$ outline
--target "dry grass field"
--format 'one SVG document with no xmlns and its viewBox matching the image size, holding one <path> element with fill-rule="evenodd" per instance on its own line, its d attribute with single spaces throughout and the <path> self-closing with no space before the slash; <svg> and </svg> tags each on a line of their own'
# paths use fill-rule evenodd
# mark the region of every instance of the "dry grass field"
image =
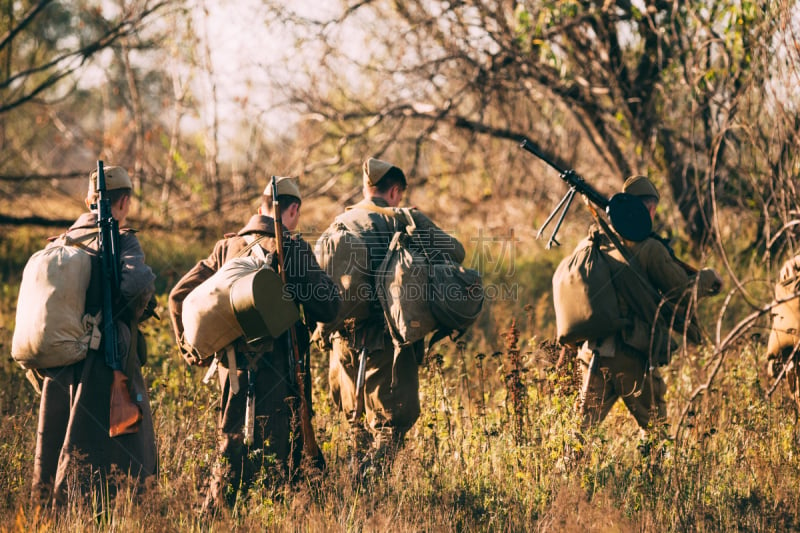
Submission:
<svg viewBox="0 0 800 533">
<path fill-rule="evenodd" d="M 330 468 L 324 478 L 283 488 L 258 483 L 232 511 L 208 523 L 198 513 L 214 456 L 217 390 L 201 383 L 203 370 L 187 367 L 176 351 L 165 306 L 170 285 L 209 249 L 213 238 L 180 238 L 164 233 L 142 233 L 142 242 L 157 275 L 161 320 L 145 325 L 150 357 L 145 372 L 150 387 L 160 459 L 160 472 L 149 491 L 139 496 L 123 492 L 102 512 L 76 499 L 57 515 L 29 504 L 29 493 L 39 400 L 9 355 L 19 277 L 25 261 L 49 231 L 7 227 L 0 238 L 0 351 L 0 475 L 4 489 L 0 497 L 0 531 L 507 531 L 786 531 L 800 529 L 800 459 L 795 410 L 783 386 L 768 400 L 764 397 L 772 384 L 765 371 L 764 353 L 766 318 L 758 319 L 720 355 L 711 342 L 680 354 L 664 372 L 668 385 L 669 419 L 674 440 L 650 442 L 651 453 L 641 455 L 639 429 L 620 402 L 602 425 L 579 441 L 574 406 L 577 389 L 569 366 L 556 371 L 549 283 L 558 253 L 543 255 L 532 249 L 501 261 L 503 238 L 487 241 L 493 248 L 483 257 L 487 284 L 497 290 L 473 330 L 460 343 L 442 342 L 420 368 L 423 413 L 389 475 L 366 488 L 351 484 L 347 466 L 346 423 L 330 406 L 326 381 L 327 361 L 320 351 L 312 351 L 316 429 Z M 734 298 L 719 323 L 724 334 L 741 315 Z M 703 307 L 712 332 L 723 302 L 721 295 Z M 721 361 L 707 391 L 692 400 L 695 389 L 706 382 Z"/>
</svg>

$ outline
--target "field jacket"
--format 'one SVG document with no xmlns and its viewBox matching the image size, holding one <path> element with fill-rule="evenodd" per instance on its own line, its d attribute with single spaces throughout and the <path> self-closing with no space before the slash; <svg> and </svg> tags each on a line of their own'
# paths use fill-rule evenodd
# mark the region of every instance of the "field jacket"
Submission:
<svg viewBox="0 0 800 533">
<path fill-rule="evenodd" d="M 314 324 L 318 321 L 328 321 L 335 318 L 340 302 L 338 287 L 319 266 L 309 244 L 299 236 L 290 236 L 287 232 L 283 238 L 287 290 L 298 304 L 303 304 L 307 323 Z M 169 306 L 171 320 L 178 344 L 182 344 L 183 329 L 181 317 L 183 302 L 186 297 L 193 289 L 212 276 L 230 258 L 236 257 L 248 244 L 246 236 L 265 237 L 259 244 L 268 254 L 276 251 L 276 244 L 273 218 L 261 215 L 254 215 L 238 233 L 228 235 L 216 243 L 210 255 L 199 262 L 185 275 L 178 282 L 169 294 Z M 182 354 L 191 359 L 191 354 Z"/>
</svg>

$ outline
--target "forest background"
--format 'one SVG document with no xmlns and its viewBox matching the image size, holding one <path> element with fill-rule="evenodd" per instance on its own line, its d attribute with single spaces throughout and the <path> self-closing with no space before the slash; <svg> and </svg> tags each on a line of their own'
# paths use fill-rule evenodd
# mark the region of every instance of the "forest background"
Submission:
<svg viewBox="0 0 800 533">
<path fill-rule="evenodd" d="M 782 386 L 773 395 L 764 357 L 772 290 L 780 263 L 797 252 L 798 176 L 800 169 L 800 8 L 796 2 L 625 0 L 619 1 L 359 0 L 312 2 L 184 0 L 35 1 L 1 0 L 0 5 L 0 350 L 0 480 L 0 530 L 298 530 L 795 530 L 800 528 L 800 465 L 796 410 Z M 214 456 L 215 390 L 200 383 L 201 373 L 184 365 L 174 345 L 164 307 L 168 290 L 224 233 L 237 230 L 254 210 L 271 174 L 299 176 L 305 196 L 300 229 L 311 242 L 339 211 L 360 198 L 361 162 L 372 155 L 403 167 L 411 183 L 408 199 L 467 245 L 467 265 L 482 270 L 487 288 L 486 309 L 462 343 L 444 343 L 421 367 L 423 413 L 390 476 L 366 491 L 347 481 L 345 423 L 329 406 L 324 355 L 316 351 L 313 362 L 316 426 L 331 469 L 320 485 L 283 488 L 258 485 L 231 514 L 205 525 L 196 513 Z M 9 355 L 19 279 L 27 258 L 80 214 L 89 174 L 97 159 L 129 169 L 136 198 L 132 220 L 156 274 L 161 320 L 146 324 L 150 357 L 147 369 L 162 465 L 155 489 L 142 498 L 117 497 L 109 514 L 99 514 L 76 500 L 59 520 L 28 503 L 38 399 Z M 656 224 L 684 260 L 721 271 L 726 289 L 700 306 L 708 336 L 701 346 L 685 346 L 666 370 L 672 441 L 657 443 L 661 454 L 637 454 L 638 429 L 620 404 L 583 445 L 576 439 L 575 382 L 568 368 L 556 371 L 551 279 L 556 264 L 585 234 L 589 212 L 576 201 L 557 236 L 562 245 L 548 250 L 536 232 L 567 189 L 556 171 L 518 147 L 526 138 L 563 169 L 574 169 L 604 194 L 612 195 L 629 174 L 650 175 L 663 193 Z"/>
</svg>

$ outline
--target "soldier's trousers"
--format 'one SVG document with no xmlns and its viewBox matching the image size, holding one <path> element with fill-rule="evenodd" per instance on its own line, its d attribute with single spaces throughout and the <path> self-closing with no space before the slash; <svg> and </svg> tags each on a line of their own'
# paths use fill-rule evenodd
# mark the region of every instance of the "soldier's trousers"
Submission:
<svg viewBox="0 0 800 533">
<path fill-rule="evenodd" d="M 782 379 L 786 382 L 791 396 L 795 403 L 796 408 L 800 413 L 800 370 L 797 363 L 798 357 L 794 352 L 794 348 L 787 348 L 782 350 L 779 356 L 770 356 L 768 360 L 768 375 L 774 379 L 777 379 L 790 357 L 793 357 L 794 361 L 788 366 Z"/>
<path fill-rule="evenodd" d="M 402 350 L 394 366 L 398 384 L 392 389 L 392 370 L 394 353 L 391 341 L 387 336 L 384 349 L 370 351 L 367 358 L 364 393 L 365 418 L 367 427 L 374 433 L 383 430 L 394 431 L 396 439 L 400 439 L 413 426 L 420 414 L 418 366 L 414 348 L 410 347 Z M 359 357 L 359 350 L 343 337 L 335 337 L 330 355 L 329 380 L 332 397 L 335 404 L 349 419 L 356 406 L 356 385 Z"/>
<path fill-rule="evenodd" d="M 616 401 L 621 398 L 642 429 L 662 428 L 666 421 L 665 384 L 657 368 L 650 370 L 646 356 L 618 341 L 612 357 L 595 356 L 594 365 L 592 361 L 593 352 L 585 346 L 580 349 L 578 353 L 582 382 L 579 407 L 583 430 L 603 421 Z"/>
<path fill-rule="evenodd" d="M 238 493 L 246 491 L 260 474 L 267 484 L 283 482 L 299 466 L 302 450 L 302 438 L 299 432 L 293 432 L 296 401 L 293 388 L 288 379 L 289 371 L 288 358 L 268 353 L 261 358 L 255 371 L 255 409 L 254 442 L 249 446 L 244 443 L 244 426 L 247 398 L 248 376 L 245 370 L 237 370 L 239 392 L 232 394 L 228 369 L 220 368 L 218 375 L 222 392 L 220 402 L 218 460 L 214 467 L 204 507 L 213 508 L 223 504 L 231 507 L 235 501 Z"/>
</svg>

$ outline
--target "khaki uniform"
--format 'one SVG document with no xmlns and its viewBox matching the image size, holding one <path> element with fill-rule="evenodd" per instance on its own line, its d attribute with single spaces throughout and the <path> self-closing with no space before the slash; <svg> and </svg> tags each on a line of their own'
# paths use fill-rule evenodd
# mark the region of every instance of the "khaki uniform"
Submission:
<svg viewBox="0 0 800 533">
<path fill-rule="evenodd" d="M 784 367 L 795 352 L 797 343 L 800 339 L 800 299 L 791 299 L 775 306 L 772 311 L 773 317 L 773 322 L 768 344 L 768 373 L 773 379 L 777 379 Z M 786 261 L 781 268 L 775 290 L 775 300 L 785 300 L 795 294 L 800 286 L 798 279 L 800 275 L 800 255 Z M 794 354 L 793 361 L 789 362 L 783 377 L 786 382 L 792 397 L 800 410 L 800 374 L 797 363 L 798 355 Z"/>
<path fill-rule="evenodd" d="M 297 410 L 293 370 L 293 353 L 289 351 L 289 331 L 280 337 L 254 346 L 239 340 L 234 345 L 237 357 L 237 374 L 240 385 L 239 393 L 231 394 L 228 368 L 219 367 L 219 381 L 221 390 L 219 423 L 219 448 L 220 460 L 215 466 L 205 506 L 215 506 L 221 503 L 233 505 L 239 488 L 246 490 L 262 467 L 268 467 L 274 481 L 282 479 L 299 464 L 302 442 L 293 420 Z M 284 238 L 284 250 L 287 290 L 298 304 L 303 304 L 306 319 L 313 323 L 332 320 L 336 315 L 340 301 L 337 286 L 320 268 L 307 242 L 298 236 L 290 238 L 288 234 Z M 181 342 L 183 329 L 181 317 L 183 302 L 191 290 L 213 275 L 229 259 L 237 256 L 247 245 L 246 236 L 267 236 L 258 244 L 268 253 L 275 253 L 274 222 L 270 216 L 254 215 L 236 235 L 218 241 L 209 257 L 201 261 L 178 282 L 169 295 L 170 315 L 177 339 Z M 253 371 L 255 384 L 255 432 L 253 445 L 245 446 L 243 433 L 248 379 L 247 367 Z M 296 329 L 300 354 L 308 353 L 308 329 L 299 321 Z M 310 382 L 306 381 L 305 390 L 310 394 Z M 277 253 L 273 258 L 277 267 Z"/>
<path fill-rule="evenodd" d="M 142 418 L 138 432 L 109 438 L 109 407 L 113 371 L 106 365 L 103 351 L 90 350 L 85 360 L 68 366 L 39 370 L 41 396 L 33 476 L 33 497 L 45 505 L 54 497 L 57 503 L 64 503 L 69 487 L 76 483 L 83 493 L 94 491 L 108 497 L 113 496 L 117 486 L 117 473 L 129 474 L 141 483 L 157 471 L 156 447 L 148 395 L 141 371 L 146 358 L 146 345 L 138 333 L 137 324 L 154 293 L 154 273 L 145 263 L 144 253 L 134 232 L 124 231 L 120 233 L 119 256 L 121 261 L 120 298 L 116 308 L 119 348 L 132 399 L 141 408 Z M 70 237 L 77 238 L 97 229 L 97 216 L 93 213 L 84 213 L 67 232 Z M 99 262 L 92 272 L 92 280 L 87 296 L 87 311 L 93 313 L 101 308 Z M 86 243 L 91 248 L 97 250 L 97 239 Z"/>
<path fill-rule="evenodd" d="M 367 351 L 364 406 L 365 410 L 366 428 L 359 422 L 354 423 L 353 428 L 356 448 L 364 449 L 372 443 L 379 448 L 391 445 L 396 448 L 402 441 L 404 434 L 413 426 L 420 414 L 418 368 L 424 354 L 423 341 L 402 349 L 394 362 L 394 370 L 397 386 L 392 389 L 392 379 L 394 348 L 380 305 L 376 297 L 370 319 L 356 323 L 354 329 L 335 332 L 331 337 L 329 381 L 333 402 L 349 419 L 356 406 L 356 384 L 359 356 L 363 346 Z M 362 237 L 368 246 L 368 254 L 372 273 L 379 268 L 387 252 L 391 238 L 398 229 L 396 221 L 391 217 L 363 208 L 365 206 L 390 207 L 383 198 L 364 199 L 337 218 Z M 414 233 L 419 236 L 432 261 L 442 253 L 461 264 L 465 257 L 464 247 L 457 240 L 440 229 L 425 215 L 414 209 L 412 215 L 417 228 Z"/>
<path fill-rule="evenodd" d="M 629 305 L 623 298 L 619 298 L 620 313 L 630 318 L 631 324 L 612 338 L 594 340 L 585 342 L 578 352 L 582 381 L 582 387 L 579 403 L 583 429 L 603 421 L 617 399 L 621 398 L 642 429 L 664 425 L 666 418 L 666 405 L 664 399 L 666 386 L 657 368 L 658 364 L 648 356 L 651 326 L 634 314 Z M 671 256 L 666 246 L 654 238 L 650 237 L 638 243 L 626 242 L 628 249 L 638 262 L 648 281 L 661 295 L 674 303 L 685 302 L 685 291 L 692 290 L 696 278 L 689 275 Z M 703 269 L 698 273 L 699 295 L 711 294 L 718 277 L 711 269 Z"/>
</svg>

